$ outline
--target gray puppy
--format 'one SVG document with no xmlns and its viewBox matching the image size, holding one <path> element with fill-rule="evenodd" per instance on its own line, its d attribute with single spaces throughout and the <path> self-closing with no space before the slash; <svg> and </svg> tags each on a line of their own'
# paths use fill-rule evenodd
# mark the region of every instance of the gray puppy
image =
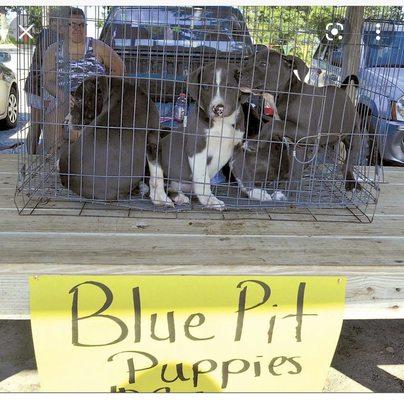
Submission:
<svg viewBox="0 0 404 400">
<path fill-rule="evenodd" d="M 317 87 L 303 83 L 309 69 L 299 57 L 284 56 L 274 50 L 264 49 L 252 56 L 244 65 L 241 71 L 240 82 L 241 90 L 268 91 L 276 96 L 277 108 L 281 121 L 273 120 L 263 126 L 261 135 L 280 141 L 285 136 L 295 142 L 299 142 L 302 146 L 297 145 L 295 149 L 297 160 L 305 161 L 305 145 L 319 142 L 320 145 L 334 145 L 340 140 L 344 143 L 347 154 L 343 168 L 343 172 L 346 190 L 361 189 L 360 184 L 355 181 L 353 169 L 360 151 L 360 119 L 352 102 L 343 89 L 333 86 Z M 292 189 L 296 188 L 301 179 L 304 164 L 293 159 L 291 163 L 291 171 Z M 294 75 L 294 70 L 298 71 L 300 80 Z"/>
<path fill-rule="evenodd" d="M 164 173 L 170 182 L 170 191 L 175 193 L 173 199 L 175 203 L 181 204 L 188 203 L 189 199 L 181 191 L 193 192 L 204 207 L 220 210 L 225 208 L 224 203 L 212 194 L 210 181 L 231 158 L 235 147 L 242 141 L 244 134 L 244 117 L 241 108 L 240 97 L 241 93 L 238 89 L 238 78 L 239 72 L 236 65 L 226 62 L 217 61 L 206 65 L 192 72 L 189 76 L 188 92 L 197 103 L 197 109 L 188 116 L 187 125 L 183 132 L 173 132 L 162 140 L 162 162 Z"/>
<path fill-rule="evenodd" d="M 80 138 L 72 144 L 65 146 L 59 161 L 59 171 L 62 184 L 77 194 L 89 199 L 118 200 L 127 197 L 143 177 L 147 160 L 150 171 L 150 196 L 154 204 L 171 204 L 164 190 L 163 174 L 158 159 L 159 125 L 159 115 L 155 104 L 149 100 L 148 96 L 134 84 L 133 80 L 126 78 L 114 78 L 99 76 L 87 78 L 74 94 L 74 104 L 71 111 L 70 124 L 76 129 L 81 130 Z"/>
<path fill-rule="evenodd" d="M 277 186 L 288 180 L 289 176 L 289 146 L 284 142 L 273 142 L 270 137 L 265 137 L 264 132 L 260 130 L 261 124 L 260 118 L 253 107 L 245 102 L 243 109 L 246 121 L 246 137 L 243 145 L 237 146 L 229 165 L 232 173 L 241 189 L 250 199 L 258 201 L 285 200 L 285 196 L 281 190 L 276 190 L 272 195 L 264 189 L 271 182 L 275 182 Z"/>
</svg>

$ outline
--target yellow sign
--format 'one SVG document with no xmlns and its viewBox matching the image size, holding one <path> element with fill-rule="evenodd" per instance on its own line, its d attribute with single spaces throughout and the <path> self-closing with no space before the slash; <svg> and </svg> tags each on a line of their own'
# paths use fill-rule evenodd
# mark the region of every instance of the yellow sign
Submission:
<svg viewBox="0 0 404 400">
<path fill-rule="evenodd" d="M 340 277 L 238 276 L 41 276 L 30 279 L 31 307 L 31 318 L 36 357 L 42 391 L 143 392 L 226 392 L 315 391 L 322 390 L 338 339 L 342 323 L 346 280 Z"/>
</svg>

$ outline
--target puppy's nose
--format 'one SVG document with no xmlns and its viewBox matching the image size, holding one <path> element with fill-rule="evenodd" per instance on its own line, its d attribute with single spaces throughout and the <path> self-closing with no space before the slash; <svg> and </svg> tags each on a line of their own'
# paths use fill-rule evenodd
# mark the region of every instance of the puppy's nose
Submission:
<svg viewBox="0 0 404 400">
<path fill-rule="evenodd" d="M 213 107 L 213 111 L 216 115 L 220 116 L 223 115 L 224 111 L 224 105 L 220 104 L 217 105 Z"/>
</svg>

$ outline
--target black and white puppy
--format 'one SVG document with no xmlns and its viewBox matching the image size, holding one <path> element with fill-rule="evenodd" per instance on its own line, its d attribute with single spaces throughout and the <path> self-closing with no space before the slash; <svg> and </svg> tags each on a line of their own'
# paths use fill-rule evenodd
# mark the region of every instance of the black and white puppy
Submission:
<svg viewBox="0 0 404 400">
<path fill-rule="evenodd" d="M 176 193 L 172 198 L 175 203 L 180 204 L 189 203 L 189 199 L 184 195 L 182 191 L 193 192 L 203 206 L 222 211 L 225 207 L 224 203 L 212 194 L 210 181 L 232 157 L 235 147 L 242 142 L 245 131 L 244 126 L 244 116 L 242 111 L 240 98 L 241 93 L 238 89 L 238 66 L 227 62 L 217 61 L 208 64 L 192 72 L 189 76 L 188 92 L 197 104 L 196 111 L 188 115 L 187 126 L 183 132 L 174 132 L 166 137 L 161 141 L 162 151 L 162 164 L 164 173 L 170 182 L 170 191 Z"/>
</svg>

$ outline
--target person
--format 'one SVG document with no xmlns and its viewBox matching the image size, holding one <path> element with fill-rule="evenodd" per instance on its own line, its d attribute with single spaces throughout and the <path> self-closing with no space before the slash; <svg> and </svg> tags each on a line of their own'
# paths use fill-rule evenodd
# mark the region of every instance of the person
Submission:
<svg viewBox="0 0 404 400">
<path fill-rule="evenodd" d="M 36 44 L 29 72 L 25 81 L 24 90 L 27 95 L 27 103 L 30 108 L 31 122 L 28 132 L 26 142 L 27 152 L 30 154 L 35 154 L 37 150 L 37 146 L 40 138 L 43 116 L 43 112 L 49 104 L 51 97 L 43 88 L 41 76 L 41 71 L 45 52 L 50 45 L 57 41 L 57 22 L 55 9 L 51 8 L 49 12 L 49 27 L 42 29 L 36 37 L 35 44 Z"/>
<path fill-rule="evenodd" d="M 87 37 L 86 30 L 86 20 L 84 12 L 79 8 L 70 7 L 67 19 L 67 31 L 65 35 L 67 43 L 63 39 L 49 46 L 45 53 L 43 67 L 44 84 L 47 91 L 54 97 L 45 114 L 44 138 L 42 150 L 44 154 L 55 154 L 59 156 L 63 143 L 76 141 L 80 133 L 70 128 L 68 134 L 64 136 L 64 130 L 67 126 L 66 119 L 73 101 L 72 95 L 76 89 L 87 77 L 103 75 L 116 76 L 123 76 L 125 72 L 125 66 L 123 61 L 117 53 L 105 43 L 91 37 Z"/>
</svg>

